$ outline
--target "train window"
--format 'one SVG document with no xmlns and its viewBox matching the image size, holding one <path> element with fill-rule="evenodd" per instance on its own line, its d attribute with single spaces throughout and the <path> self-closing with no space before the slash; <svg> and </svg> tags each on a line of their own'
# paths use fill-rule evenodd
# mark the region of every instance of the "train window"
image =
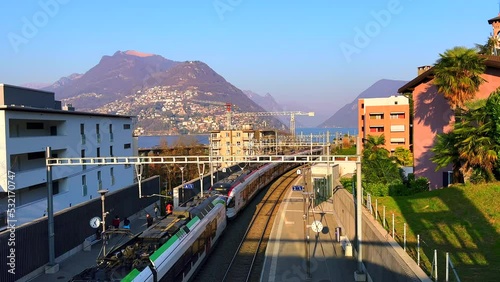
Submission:
<svg viewBox="0 0 500 282">
<path fill-rule="evenodd" d="M 234 198 L 230 200 L 227 206 L 227 208 L 234 208 L 235 207 L 235 203 Z"/>
</svg>

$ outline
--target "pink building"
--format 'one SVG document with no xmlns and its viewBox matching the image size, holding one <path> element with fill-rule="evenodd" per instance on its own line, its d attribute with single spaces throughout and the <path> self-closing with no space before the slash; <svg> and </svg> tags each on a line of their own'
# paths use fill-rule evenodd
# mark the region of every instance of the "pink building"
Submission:
<svg viewBox="0 0 500 282">
<path fill-rule="evenodd" d="M 436 88 L 433 84 L 434 68 L 419 68 L 419 75 L 398 90 L 399 93 L 412 93 L 414 106 L 413 135 L 414 172 L 417 177 L 421 176 L 429 179 L 431 189 L 437 189 L 448 185 L 451 181 L 451 165 L 447 168 L 436 171 L 436 166 L 430 159 L 433 155 L 431 149 L 434 145 L 437 134 L 448 132 L 452 129 L 452 125 L 454 121 L 454 115 L 447 101 L 442 94 L 438 93 Z M 500 57 L 494 56 L 485 56 L 486 70 L 482 77 L 487 81 L 481 85 L 479 90 L 476 94 L 476 99 L 483 99 L 489 97 L 490 93 L 496 90 L 500 85 Z"/>
</svg>

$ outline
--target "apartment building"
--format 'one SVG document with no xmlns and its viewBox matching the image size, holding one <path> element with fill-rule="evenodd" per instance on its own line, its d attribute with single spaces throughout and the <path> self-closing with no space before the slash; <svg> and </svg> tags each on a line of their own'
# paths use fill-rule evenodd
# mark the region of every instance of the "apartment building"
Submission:
<svg viewBox="0 0 500 282">
<path fill-rule="evenodd" d="M 275 154 L 277 149 L 276 143 L 277 133 L 273 130 L 256 130 L 250 125 L 246 125 L 240 130 L 230 130 L 212 131 L 210 135 L 210 147 L 212 155 L 229 156 L 245 156 L 254 155 Z M 223 166 L 230 166 L 233 164 L 226 164 Z"/>
<path fill-rule="evenodd" d="M 0 223 L 4 224 L 6 207 L 15 199 L 15 217 L 18 225 L 29 222 L 46 215 L 47 203 L 47 192 L 45 154 L 47 147 L 51 147 L 52 157 L 62 158 L 124 156 L 136 155 L 132 131 L 132 117 L 124 116 L 78 112 L 70 107 L 62 107 L 61 102 L 54 99 L 54 93 L 9 85 L 0 84 L 0 206 L 2 214 Z M 132 184 L 134 180 L 134 168 L 121 165 L 63 166 L 53 167 L 52 172 L 54 195 L 54 212 L 85 202 L 100 195 L 96 192 L 100 189 L 115 191 Z"/>
<path fill-rule="evenodd" d="M 410 129 L 410 116 L 409 99 L 403 96 L 392 96 L 384 98 L 374 98 L 358 99 L 358 132 L 362 138 L 367 138 L 368 135 L 378 136 L 384 134 L 386 143 L 384 147 L 390 152 L 394 152 L 396 148 L 400 147 L 411 150 Z"/>
</svg>

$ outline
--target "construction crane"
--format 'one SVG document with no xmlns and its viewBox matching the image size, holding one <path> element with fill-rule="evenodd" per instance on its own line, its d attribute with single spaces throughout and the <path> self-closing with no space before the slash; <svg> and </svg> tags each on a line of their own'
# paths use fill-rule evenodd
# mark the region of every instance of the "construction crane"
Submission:
<svg viewBox="0 0 500 282">
<path fill-rule="evenodd" d="M 226 108 L 226 129 L 229 130 L 231 129 L 231 117 L 232 115 L 231 108 L 236 107 L 236 105 L 229 103 L 225 102 L 227 103 L 216 101 L 200 100 L 194 99 L 190 99 L 189 101 L 202 104 L 214 105 L 221 106 L 225 106 Z"/>
<path fill-rule="evenodd" d="M 235 113 L 232 115 L 237 116 L 281 116 L 285 115 L 290 116 L 290 131 L 293 137 L 294 135 L 295 137 L 295 116 L 313 116 L 316 114 L 313 112 L 291 111 L 285 111 L 283 112 L 255 112 Z"/>
<path fill-rule="evenodd" d="M 232 112 L 231 109 L 237 107 L 236 105 L 229 103 L 225 102 L 227 103 L 216 101 L 200 100 L 194 99 L 189 100 L 196 103 L 222 106 L 226 106 L 226 118 L 227 116 L 226 125 L 226 130 L 232 130 L 232 116 L 290 116 L 290 126 L 289 126 L 292 136 L 295 136 L 295 116 L 315 116 L 314 112 L 291 111 L 277 112 L 248 112 L 240 113 Z"/>
</svg>

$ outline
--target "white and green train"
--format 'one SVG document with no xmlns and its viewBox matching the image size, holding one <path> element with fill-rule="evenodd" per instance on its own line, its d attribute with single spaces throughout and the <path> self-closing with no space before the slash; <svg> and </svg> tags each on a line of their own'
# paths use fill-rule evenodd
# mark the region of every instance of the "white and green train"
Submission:
<svg viewBox="0 0 500 282">
<path fill-rule="evenodd" d="M 87 269 L 75 277 L 70 281 L 188 281 L 207 257 L 214 245 L 220 237 L 227 225 L 225 198 L 218 196 L 213 196 L 192 204 L 184 213 L 175 213 L 176 216 L 170 216 L 163 219 L 146 230 L 125 243 L 109 252 L 104 258 L 99 259 L 98 264 L 94 267 Z"/>
</svg>

